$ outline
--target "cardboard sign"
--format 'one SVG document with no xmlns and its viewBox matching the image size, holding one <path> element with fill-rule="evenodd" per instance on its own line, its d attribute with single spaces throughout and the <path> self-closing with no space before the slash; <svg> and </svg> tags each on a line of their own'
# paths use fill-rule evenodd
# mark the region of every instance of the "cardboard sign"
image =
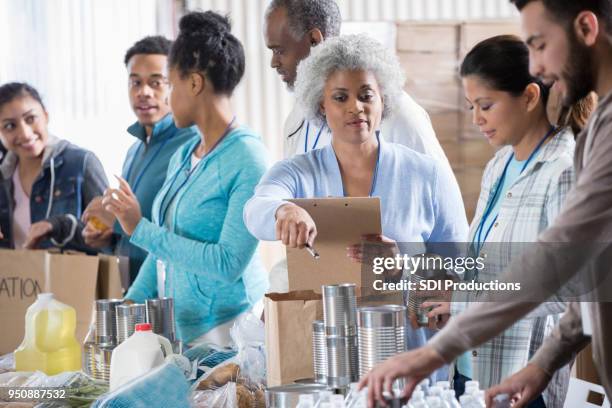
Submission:
<svg viewBox="0 0 612 408">
<path fill-rule="evenodd" d="M 347 197 L 339 198 L 293 199 L 288 201 L 293 202 L 306 210 L 314 220 L 317 227 L 317 235 L 314 246 L 321 258 L 316 259 L 305 250 L 287 248 L 288 272 L 288 285 L 289 291 L 310 290 L 320 293 L 322 285 L 345 283 L 354 283 L 361 288 L 361 265 L 350 261 L 346 254 L 346 248 L 351 245 L 360 243 L 362 235 L 382 233 L 380 205 L 380 198 L 365 198 Z"/>
<path fill-rule="evenodd" d="M 104 256 L 100 258 L 77 253 L 61 254 L 38 250 L 0 250 L 0 324 L 3 334 L 0 338 L 0 355 L 12 352 L 18 347 L 24 337 L 25 314 L 28 307 L 35 302 L 38 294 L 42 292 L 52 292 L 57 300 L 73 307 L 77 313 L 76 337 L 79 342 L 83 341 L 90 323 L 93 301 L 100 296 L 107 297 L 106 294 L 120 295 L 122 291 L 119 276 L 118 258 Z M 98 276 L 99 269 L 105 271 Z"/>
</svg>

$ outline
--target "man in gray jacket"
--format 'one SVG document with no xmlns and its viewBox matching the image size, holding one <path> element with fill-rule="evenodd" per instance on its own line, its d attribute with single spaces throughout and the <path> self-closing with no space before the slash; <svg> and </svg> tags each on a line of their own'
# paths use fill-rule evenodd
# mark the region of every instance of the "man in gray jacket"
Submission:
<svg viewBox="0 0 612 408">
<path fill-rule="evenodd" d="M 436 368 L 457 358 L 460 354 L 493 337 L 527 314 L 571 279 L 586 286 L 581 299 L 591 303 L 571 303 L 558 326 L 525 368 L 490 390 L 487 397 L 490 405 L 493 396 L 503 393 L 510 394 L 516 402 L 514 407 L 523 407 L 544 390 L 554 372 L 568 362 L 573 354 L 592 342 L 593 357 L 608 398 L 612 398 L 612 302 L 612 277 L 610 271 L 612 247 L 612 101 L 612 0 L 512 0 L 520 11 L 525 38 L 530 50 L 532 74 L 541 77 L 547 82 L 555 82 L 564 95 L 564 104 L 569 106 L 594 90 L 599 95 L 600 103 L 585 130 L 578 138 L 575 154 L 576 186 L 568 195 L 562 210 L 550 228 L 544 231 L 537 242 L 524 255 L 511 264 L 501 280 L 505 282 L 519 282 L 523 290 L 516 292 L 500 292 L 486 294 L 464 313 L 455 317 L 424 347 L 395 357 L 376 367 L 361 380 L 361 386 L 369 386 L 370 404 L 381 399 L 383 390 L 390 390 L 393 380 L 399 377 L 406 378 L 406 393 L 411 394 L 417 384 Z"/>
</svg>

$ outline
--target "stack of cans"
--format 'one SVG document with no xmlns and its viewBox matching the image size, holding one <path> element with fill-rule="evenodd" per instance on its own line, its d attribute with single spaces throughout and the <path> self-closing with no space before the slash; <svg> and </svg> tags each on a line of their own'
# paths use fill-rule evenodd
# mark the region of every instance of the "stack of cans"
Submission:
<svg viewBox="0 0 612 408">
<path fill-rule="evenodd" d="M 112 351 L 117 345 L 116 307 L 122 304 L 124 300 L 118 299 L 101 299 L 94 301 L 94 311 L 93 320 L 88 334 L 85 340 L 83 350 L 84 350 L 83 369 L 89 375 L 96 379 L 107 382 L 110 380 L 110 366 Z"/>
<path fill-rule="evenodd" d="M 84 343 L 83 370 L 92 377 L 106 382 L 110 381 L 110 365 L 112 353 L 115 347 L 122 343 L 134 333 L 136 324 L 143 323 L 151 323 L 154 332 L 167 338 L 172 344 L 174 353 L 181 354 L 181 342 L 176 340 L 173 298 L 164 298 L 146 300 L 146 304 L 124 304 L 122 299 L 103 299 L 94 301 L 94 310 L 89 332 Z"/>
<path fill-rule="evenodd" d="M 354 284 L 341 284 L 337 285 L 326 285 L 322 286 L 323 298 L 324 319 L 327 353 L 327 386 L 333 388 L 343 388 L 358 380 L 358 359 L 356 301 L 356 288 Z"/>
</svg>

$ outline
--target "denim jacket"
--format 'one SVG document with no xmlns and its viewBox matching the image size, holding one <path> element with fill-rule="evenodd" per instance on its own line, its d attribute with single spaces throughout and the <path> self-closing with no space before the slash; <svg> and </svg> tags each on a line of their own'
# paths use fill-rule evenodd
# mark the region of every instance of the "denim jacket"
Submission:
<svg viewBox="0 0 612 408">
<path fill-rule="evenodd" d="M 102 195 L 108 184 L 102 165 L 93 153 L 50 135 L 48 142 L 43 154 L 42 170 L 33 183 L 30 199 L 31 224 L 47 219 L 53 226 L 50 241 L 44 241 L 40 247 L 58 246 L 91 252 L 90 248 L 86 247 L 81 236 L 82 225 L 80 219 L 83 210 L 94 197 Z M 14 248 L 12 228 L 14 205 L 14 189 L 12 176 L 17 167 L 18 159 L 14 153 L 8 152 L 0 167 L 0 228 L 4 236 L 0 243 L 0 247 Z"/>
</svg>

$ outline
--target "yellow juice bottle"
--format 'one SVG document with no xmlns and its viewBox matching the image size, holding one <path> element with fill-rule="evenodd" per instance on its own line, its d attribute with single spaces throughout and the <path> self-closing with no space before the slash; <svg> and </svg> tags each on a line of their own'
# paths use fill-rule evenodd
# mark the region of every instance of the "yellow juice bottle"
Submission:
<svg viewBox="0 0 612 408">
<path fill-rule="evenodd" d="M 49 375 L 54 375 L 66 371 L 79 371 L 81 367 L 81 348 L 75 337 L 76 321 L 76 313 L 75 309 L 54 299 L 52 293 L 42 293 L 38 295 L 37 301 L 28 308 L 25 318 L 25 338 L 15 352 L 15 365 L 17 371 L 41 371 Z"/>
</svg>

